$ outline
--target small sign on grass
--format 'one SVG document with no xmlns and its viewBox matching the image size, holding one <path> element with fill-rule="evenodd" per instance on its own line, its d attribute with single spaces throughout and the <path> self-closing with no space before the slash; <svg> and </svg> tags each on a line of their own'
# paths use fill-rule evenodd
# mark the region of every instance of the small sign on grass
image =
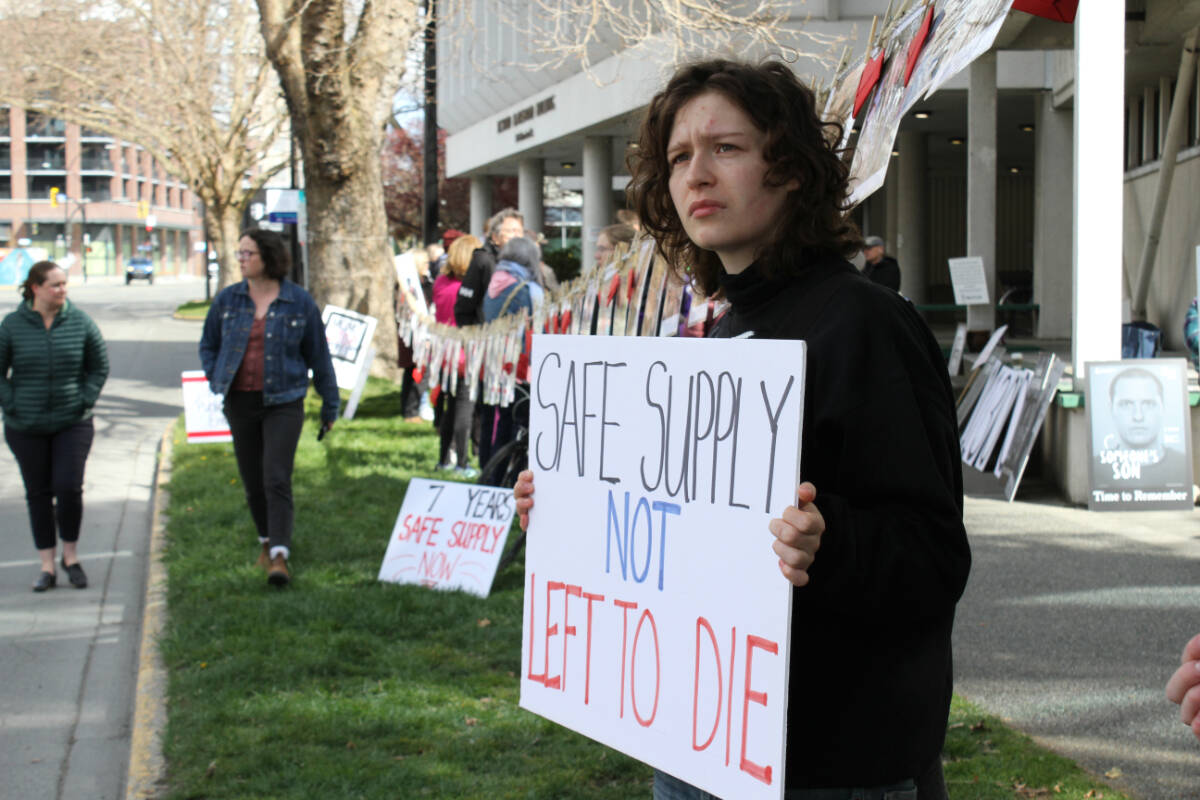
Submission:
<svg viewBox="0 0 1200 800">
<path fill-rule="evenodd" d="M 182 371 L 182 388 L 185 416 L 185 426 L 188 443 L 206 442 L 213 443 L 233 441 L 229 426 L 223 412 L 223 398 L 211 392 L 205 373 L 200 370 Z"/>
<path fill-rule="evenodd" d="M 377 579 L 387 582 L 419 584 L 430 588 L 459 589 L 485 598 L 489 593 L 512 520 L 514 510 L 512 490 L 471 484 L 414 478 L 410 482 Z"/>
</svg>

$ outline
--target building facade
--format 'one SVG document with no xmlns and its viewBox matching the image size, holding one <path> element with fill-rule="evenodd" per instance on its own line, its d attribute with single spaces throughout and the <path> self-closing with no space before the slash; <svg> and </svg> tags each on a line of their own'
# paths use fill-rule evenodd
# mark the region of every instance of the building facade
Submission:
<svg viewBox="0 0 1200 800">
<path fill-rule="evenodd" d="M 140 146 L 18 107 L 0 109 L 0 256 L 19 246 L 44 251 L 46 256 L 67 267 L 72 280 L 124 274 L 126 261 L 134 257 L 151 257 L 159 274 L 203 274 L 204 258 L 195 245 L 204 241 L 201 219 L 191 189 L 172 176 Z"/>
<path fill-rule="evenodd" d="M 1200 80 L 1175 97 L 1185 38 L 1200 22 L 1200 0 L 1128 0 L 1124 3 L 1082 3 L 1074 24 L 1010 12 L 993 46 L 902 119 L 886 181 L 854 211 L 864 233 L 883 236 L 902 267 L 902 292 L 923 306 L 953 303 L 947 258 L 970 254 L 984 258 L 993 300 L 1005 297 L 1038 303 L 1037 336 L 1075 341 L 1077 317 L 1100 301 L 1115 320 L 1102 320 L 1106 352 L 1118 344 L 1122 299 L 1135 294 L 1140 258 L 1148 235 L 1173 103 L 1186 105 L 1175 184 L 1165 211 L 1144 316 L 1162 328 L 1168 348 L 1182 349 L 1182 318 L 1196 289 L 1195 249 L 1200 243 L 1200 218 L 1194 188 L 1200 176 Z M 534 70 L 522 67 L 538 49 L 525 33 L 499 27 L 472 28 L 465 43 L 451 24 L 439 28 L 439 120 L 447 129 L 447 175 L 472 180 L 472 231 L 479 233 L 488 214 L 488 182 L 497 175 L 518 176 L 521 209 L 533 225 L 548 223 L 542 202 L 542 178 L 554 176 L 583 191 L 583 262 L 589 263 L 596 232 L 613 221 L 628 175 L 623 162 L 642 110 L 669 73 L 669 47 L 652 41 L 635 48 L 596 50 L 586 72 L 577 65 Z M 856 57 L 864 51 L 873 20 L 888 10 L 888 0 L 811 0 L 796 3 L 789 24 L 834 40 Z M 1124 177 L 1110 181 L 1123 205 L 1123 220 L 1101 248 L 1093 214 L 1084 207 L 1097 195 L 1086 190 L 1077 207 L 1077 176 L 1096 173 L 1077 142 L 1094 143 L 1099 133 L 1092 120 L 1124 140 L 1124 157 L 1103 168 Z M 1080 116 L 1077 39 L 1093 22 L 1120 27 L 1125 57 L 1107 59 L 1120 72 L 1103 78 L 1104 89 Z M 800 57 L 792 66 L 802 78 L 816 85 L 829 80 L 830 61 Z M 995 315 L 969 320 L 973 329 L 991 329 Z M 1113 261 L 1112 279 L 1097 272 L 1100 261 Z M 1101 288 L 1115 297 L 1093 302 L 1088 296 Z M 477 18 L 484 18 L 487 0 L 475 0 Z M 1092 245 L 1105 252 L 1102 260 L 1089 253 Z M 1086 277 L 1077 283 L 1075 261 Z"/>
</svg>

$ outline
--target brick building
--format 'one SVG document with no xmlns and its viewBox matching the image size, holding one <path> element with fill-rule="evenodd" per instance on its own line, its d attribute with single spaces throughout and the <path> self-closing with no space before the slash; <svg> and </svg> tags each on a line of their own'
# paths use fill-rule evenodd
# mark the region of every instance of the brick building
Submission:
<svg viewBox="0 0 1200 800">
<path fill-rule="evenodd" d="M 153 258 L 158 274 L 203 274 L 204 254 L 195 252 L 194 243 L 203 240 L 202 220 L 190 188 L 169 174 L 142 147 L 75 125 L 15 107 L 0 110 L 0 256 L 21 245 L 46 251 L 47 256 L 68 267 L 73 279 L 106 275 L 123 275 L 126 261 L 135 255 Z"/>
</svg>

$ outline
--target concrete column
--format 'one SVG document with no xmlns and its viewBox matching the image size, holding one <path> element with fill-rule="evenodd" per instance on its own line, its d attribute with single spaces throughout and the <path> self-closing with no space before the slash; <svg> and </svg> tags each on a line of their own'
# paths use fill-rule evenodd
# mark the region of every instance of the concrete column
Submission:
<svg viewBox="0 0 1200 800">
<path fill-rule="evenodd" d="M 598 136 L 589 136 L 584 138 L 583 157 L 583 219 L 581 264 L 593 265 L 595 240 L 601 229 L 612 223 L 614 212 L 612 197 L 612 145 L 610 137 Z"/>
<path fill-rule="evenodd" d="M 1041 92 L 1035 107 L 1033 289 L 1033 301 L 1040 306 L 1036 336 L 1043 338 L 1069 339 L 1071 333 L 1072 293 L 1072 275 L 1068 266 L 1071 262 L 1071 242 L 1063 233 L 1073 225 L 1073 200 L 1071 190 L 1073 156 L 1072 149 L 1072 117 L 1069 110 L 1054 109 L 1052 92 Z"/>
<path fill-rule="evenodd" d="M 901 293 L 918 303 L 926 299 L 929 271 L 927 261 L 925 236 L 927 147 L 926 134 L 919 131 L 900 131 L 898 135 L 899 155 L 897 159 L 895 181 L 897 185 L 897 223 L 894 233 L 889 229 L 889 242 L 901 267 Z"/>
<path fill-rule="evenodd" d="M 491 186 L 489 177 L 485 175 L 477 175 L 470 178 L 470 233 L 486 241 L 487 233 L 485 229 L 487 221 L 491 214 Z"/>
<path fill-rule="evenodd" d="M 990 331 L 995 327 L 996 271 L 997 124 L 996 52 L 992 51 L 979 57 L 969 66 L 967 200 L 967 256 L 982 257 L 990 301 L 987 305 L 969 306 L 967 317 L 968 331 Z"/>
<path fill-rule="evenodd" d="M 541 158 L 530 158 L 519 161 L 518 182 L 518 208 L 524 217 L 526 227 L 539 232 L 543 232 L 545 218 L 543 198 L 544 166 Z"/>
<path fill-rule="evenodd" d="M 1073 280 L 1074 294 L 1072 344 L 1074 375 L 1078 387 L 1088 361 L 1111 360 L 1120 358 L 1122 261 L 1123 241 L 1122 96 L 1111 89 L 1124 85 L 1124 4 L 1081 3 L 1075 24 L 1074 173 Z"/>
</svg>

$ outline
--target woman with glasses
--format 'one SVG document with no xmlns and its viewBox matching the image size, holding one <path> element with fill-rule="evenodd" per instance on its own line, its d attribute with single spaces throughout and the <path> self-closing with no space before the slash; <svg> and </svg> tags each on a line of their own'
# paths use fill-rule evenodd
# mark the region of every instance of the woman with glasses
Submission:
<svg viewBox="0 0 1200 800">
<path fill-rule="evenodd" d="M 200 358 L 212 392 L 224 396 L 224 412 L 231 429 L 235 453 L 248 504 L 261 547 L 256 565 L 267 570 L 269 584 L 286 586 L 291 579 L 289 566 L 294 514 L 291 481 L 294 457 L 304 418 L 303 404 L 312 370 L 314 384 L 323 401 L 320 415 L 322 435 L 334 426 L 340 399 L 320 310 L 306 290 L 286 278 L 291 264 L 284 242 L 275 232 L 251 229 L 241 235 L 237 256 L 244 280 L 219 291 L 209 310 L 199 347 Z"/>
</svg>

